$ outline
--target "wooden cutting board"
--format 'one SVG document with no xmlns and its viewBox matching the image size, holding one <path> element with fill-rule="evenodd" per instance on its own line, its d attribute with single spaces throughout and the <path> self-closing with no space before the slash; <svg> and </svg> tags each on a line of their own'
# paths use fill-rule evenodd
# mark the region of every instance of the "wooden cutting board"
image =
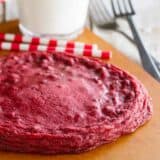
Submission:
<svg viewBox="0 0 160 160">
<path fill-rule="evenodd" d="M 113 58 L 108 62 L 118 66 L 128 71 L 136 76 L 147 88 L 152 99 L 154 110 L 154 114 L 150 122 L 140 128 L 134 133 L 120 138 L 115 142 L 111 144 L 107 144 L 100 147 L 92 151 L 80 154 L 74 155 L 51 155 L 45 156 L 47 155 L 25 154 L 14 153 L 8 152 L 0 152 L 0 160 L 160 160 L 160 84 L 149 75 L 137 64 L 133 62 L 116 49 L 106 42 L 86 29 L 85 32 L 77 40 L 90 43 L 96 43 L 101 49 L 110 50 L 113 52 Z M 18 32 L 18 21 L 13 21 L 5 24 L 0 24 L 0 32 L 10 32 L 14 33 Z M 5 51 L 0 53 L 6 53 Z"/>
</svg>

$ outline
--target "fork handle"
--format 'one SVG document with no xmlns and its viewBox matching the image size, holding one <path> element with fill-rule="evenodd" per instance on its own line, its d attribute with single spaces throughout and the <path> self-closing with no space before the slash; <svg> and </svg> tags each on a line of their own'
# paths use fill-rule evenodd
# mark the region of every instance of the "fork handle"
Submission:
<svg viewBox="0 0 160 160">
<path fill-rule="evenodd" d="M 147 53 L 146 49 L 145 49 L 140 37 L 133 21 L 131 16 L 127 16 L 126 18 L 127 18 L 128 23 L 130 26 L 135 42 L 139 51 L 140 56 L 141 58 L 142 64 L 145 70 L 149 73 L 156 79 L 159 81 L 160 81 L 160 73 L 157 68 L 151 56 Z"/>
</svg>

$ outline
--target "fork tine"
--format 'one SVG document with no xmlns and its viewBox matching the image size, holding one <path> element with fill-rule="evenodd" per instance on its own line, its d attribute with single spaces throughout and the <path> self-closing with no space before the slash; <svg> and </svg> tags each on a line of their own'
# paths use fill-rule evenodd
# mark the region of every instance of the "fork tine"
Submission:
<svg viewBox="0 0 160 160">
<path fill-rule="evenodd" d="M 120 15 L 118 16 L 123 16 L 122 8 L 121 7 L 120 2 L 121 1 L 117 0 L 118 7 Z M 124 0 L 122 0 L 122 1 L 123 1 Z"/>
<path fill-rule="evenodd" d="M 116 1 L 112 0 L 111 1 L 111 2 L 113 13 L 115 17 L 123 17 L 131 15 L 134 15 L 135 13 L 131 0 L 121 0 L 123 2 L 120 2 L 120 0 L 115 0 Z M 117 12 L 116 10 L 117 8 Z"/>
<path fill-rule="evenodd" d="M 114 4 L 113 0 L 111 0 L 111 4 L 114 16 L 117 17 L 117 15 Z"/>
<path fill-rule="evenodd" d="M 135 11 L 132 4 L 131 0 L 128 0 L 130 8 L 131 8 L 131 14 L 135 14 Z"/>
</svg>

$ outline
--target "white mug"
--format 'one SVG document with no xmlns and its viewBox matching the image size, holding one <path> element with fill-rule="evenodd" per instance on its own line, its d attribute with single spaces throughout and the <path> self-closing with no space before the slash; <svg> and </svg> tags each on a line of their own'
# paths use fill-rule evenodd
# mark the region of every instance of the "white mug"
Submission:
<svg viewBox="0 0 160 160">
<path fill-rule="evenodd" d="M 67 39 L 76 37 L 83 29 L 87 15 L 88 6 L 89 4 L 89 0 L 17 0 L 18 4 L 19 11 L 20 25 L 19 25 L 21 30 L 24 34 L 40 36 L 50 36 L 58 38 Z"/>
</svg>

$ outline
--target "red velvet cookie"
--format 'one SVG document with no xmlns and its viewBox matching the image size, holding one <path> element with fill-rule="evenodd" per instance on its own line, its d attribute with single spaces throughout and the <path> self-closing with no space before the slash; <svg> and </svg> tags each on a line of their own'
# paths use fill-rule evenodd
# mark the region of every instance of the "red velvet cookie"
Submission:
<svg viewBox="0 0 160 160">
<path fill-rule="evenodd" d="M 102 144 L 109 143 L 116 140 L 120 136 L 133 132 L 151 118 L 152 108 L 150 103 L 150 99 L 146 90 L 139 81 L 128 73 L 114 66 L 101 61 L 83 57 L 79 57 L 58 53 L 51 54 L 42 52 L 34 53 L 23 53 L 9 55 L 0 59 L 0 149 L 9 151 L 30 152 L 47 154 L 68 153 L 78 153 L 84 151 L 90 150 Z"/>
</svg>

